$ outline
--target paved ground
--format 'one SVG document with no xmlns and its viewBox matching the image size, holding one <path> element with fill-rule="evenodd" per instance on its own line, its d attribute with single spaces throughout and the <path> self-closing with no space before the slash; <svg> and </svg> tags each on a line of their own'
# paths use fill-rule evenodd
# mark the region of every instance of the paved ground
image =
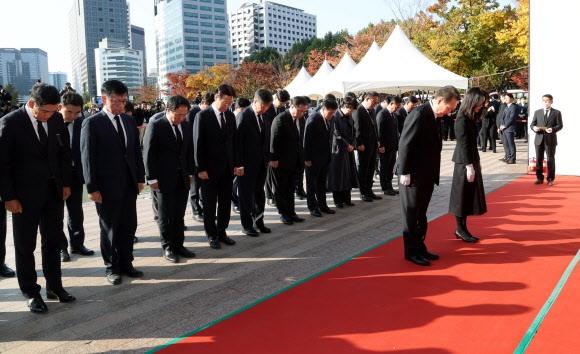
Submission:
<svg viewBox="0 0 580 354">
<path fill-rule="evenodd" d="M 52 300 L 46 301 L 50 311 L 44 315 L 31 314 L 19 290 L 16 278 L 0 278 L 0 352 L 14 353 L 35 352 L 67 353 L 128 351 L 144 352 L 216 320 L 389 239 L 402 233 L 399 198 L 386 196 L 383 200 L 370 203 L 360 202 L 358 192 L 352 194 L 355 207 L 338 210 L 336 214 L 316 219 L 308 214 L 305 201 L 297 201 L 297 213 L 307 219 L 305 223 L 286 226 L 281 223 L 274 209 L 267 206 L 266 224 L 274 231 L 254 239 L 242 234 L 238 215 L 234 214 L 227 234 L 238 242 L 235 246 L 226 246 L 219 250 L 210 249 L 200 223 L 193 221 L 190 209 L 186 215 L 186 246 L 196 252 L 197 257 L 177 264 L 171 264 L 162 258 L 157 227 L 153 220 L 150 200 L 146 194 L 138 198 L 139 224 L 137 234 L 140 240 L 135 249 L 135 266 L 145 272 L 145 278 L 134 280 L 124 277 L 122 286 L 112 286 L 106 280 L 100 252 L 91 257 L 72 256 L 72 262 L 63 264 L 63 282 L 66 289 L 78 298 L 74 304 L 63 304 Z M 527 169 L 527 144 L 519 140 L 517 146 L 519 158 L 516 165 L 506 165 L 497 160 L 503 156 L 503 146 L 498 144 L 498 153 L 481 153 L 486 192 L 490 192 L 521 176 Z M 428 213 L 431 219 L 447 213 L 453 164 L 450 159 L 456 142 L 446 141 L 443 145 L 441 183 L 435 190 Z M 93 204 L 85 203 L 86 246 L 98 251 L 98 222 Z M 6 263 L 15 266 L 10 216 Z M 40 263 L 40 242 L 37 247 L 37 265 L 43 298 L 45 293 Z M 375 194 L 381 190 L 376 182 Z"/>
</svg>

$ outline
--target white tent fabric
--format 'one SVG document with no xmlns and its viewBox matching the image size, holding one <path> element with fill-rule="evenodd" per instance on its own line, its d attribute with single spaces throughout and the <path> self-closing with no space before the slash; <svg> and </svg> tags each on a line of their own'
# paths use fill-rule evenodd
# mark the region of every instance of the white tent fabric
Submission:
<svg viewBox="0 0 580 354">
<path fill-rule="evenodd" d="M 324 88 L 326 84 L 328 78 L 333 71 L 334 70 L 327 60 L 325 59 L 321 66 L 316 73 L 309 81 L 297 90 L 297 95 L 307 96 L 313 99 L 318 99 L 324 97 Z"/>
<path fill-rule="evenodd" d="M 357 65 L 350 55 L 346 52 L 341 60 L 334 70 L 327 79 L 322 91 L 324 95 L 330 93 L 341 99 L 344 95 L 343 90 L 344 88 L 343 83 L 345 79 L 348 75 Z"/>
<path fill-rule="evenodd" d="M 362 60 L 344 81 L 344 92 L 352 91 L 356 92 L 373 90 L 383 93 L 400 93 L 413 90 L 435 90 L 443 86 L 452 85 L 461 89 L 467 89 L 469 80 L 439 66 L 423 55 L 408 39 L 398 24 L 379 53 L 363 63 Z"/>
<path fill-rule="evenodd" d="M 299 90 L 302 86 L 304 86 L 307 82 L 311 80 L 311 76 L 310 75 L 305 68 L 306 67 L 302 67 L 298 74 L 296 76 L 289 85 L 284 88 L 289 92 L 289 93 L 291 97 L 295 96 L 300 95 Z"/>
</svg>

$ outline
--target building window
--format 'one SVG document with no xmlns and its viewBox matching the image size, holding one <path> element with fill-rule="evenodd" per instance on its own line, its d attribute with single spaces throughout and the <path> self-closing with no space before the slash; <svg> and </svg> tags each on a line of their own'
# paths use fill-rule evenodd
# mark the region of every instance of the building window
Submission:
<svg viewBox="0 0 580 354">
<path fill-rule="evenodd" d="M 204 13 L 200 14 L 200 18 L 203 19 L 210 19 L 210 20 L 212 19 L 212 15 L 206 14 L 202 14 Z"/>
<path fill-rule="evenodd" d="M 212 23 L 206 22 L 202 22 L 199 24 L 203 27 L 212 27 Z"/>
<path fill-rule="evenodd" d="M 210 12 L 212 11 L 212 7 L 204 6 L 200 6 L 200 10 L 205 11 L 210 11 Z"/>
</svg>

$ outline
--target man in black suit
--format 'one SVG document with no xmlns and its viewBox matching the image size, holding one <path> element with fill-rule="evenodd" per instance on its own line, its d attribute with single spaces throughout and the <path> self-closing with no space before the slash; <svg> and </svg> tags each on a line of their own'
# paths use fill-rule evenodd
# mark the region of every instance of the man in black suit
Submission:
<svg viewBox="0 0 580 354">
<path fill-rule="evenodd" d="M 374 108 L 379 102 L 379 94 L 374 91 L 369 91 L 364 95 L 362 103 L 352 115 L 355 126 L 358 153 L 359 165 L 358 170 L 361 200 L 368 202 L 375 200 L 382 199 L 382 197 L 375 195 L 372 190 L 377 152 L 380 143 L 378 139 L 378 135 L 376 125 L 376 117 Z"/>
<path fill-rule="evenodd" d="M 442 143 L 440 135 L 440 125 L 439 118 L 448 114 L 455 108 L 460 98 L 460 94 L 454 86 L 445 86 L 437 91 L 431 100 L 413 110 L 406 120 L 399 144 L 398 175 L 400 176 L 399 187 L 402 211 L 404 250 L 405 259 L 416 264 L 424 266 L 430 265 L 430 260 L 437 260 L 439 256 L 428 251 L 424 241 L 426 236 L 428 223 L 426 213 L 435 185 L 439 184 Z"/>
<path fill-rule="evenodd" d="M 287 225 L 291 225 L 295 222 L 301 222 L 305 220 L 297 216 L 295 212 L 294 193 L 296 177 L 301 168 L 304 133 L 303 115 L 308 112 L 309 98 L 302 96 L 297 96 L 292 98 L 291 104 L 289 110 L 283 112 L 276 116 L 272 122 L 270 142 L 270 164 L 273 170 L 273 190 L 277 208 L 283 223 Z"/>
<path fill-rule="evenodd" d="M 159 227 L 164 258 L 173 263 L 179 262 L 179 256 L 190 259 L 196 255 L 184 246 L 184 217 L 187 204 L 188 192 L 195 172 L 193 150 L 193 130 L 190 124 L 185 119 L 190 107 L 189 101 L 181 95 L 173 95 L 168 99 L 163 117 L 158 118 L 149 124 L 144 137 L 144 147 L 145 169 L 148 182 L 157 203 L 157 216 L 156 221 Z"/>
<path fill-rule="evenodd" d="M 337 100 L 327 99 L 322 102 L 321 109 L 309 117 L 306 123 L 304 137 L 304 157 L 306 168 L 307 205 L 312 216 L 321 217 L 323 212 L 329 214 L 335 214 L 335 211 L 330 209 L 326 202 L 326 184 L 328 169 L 330 163 L 332 139 L 334 128 L 331 123 L 331 121 L 338 108 Z"/>
<path fill-rule="evenodd" d="M 404 103 L 402 107 L 398 110 L 396 114 L 398 122 L 398 127 L 399 137 L 403 129 L 405 120 L 408 115 L 415 108 L 419 105 L 419 99 L 415 96 L 412 95 L 404 98 Z"/>
<path fill-rule="evenodd" d="M 233 87 L 227 84 L 220 84 L 217 90 L 214 101 L 211 106 L 199 112 L 196 116 L 193 130 L 194 140 L 194 149 L 195 161 L 198 175 L 201 180 L 201 192 L 203 196 L 202 202 L 204 219 L 204 228 L 211 248 L 217 249 L 221 247 L 220 242 L 230 245 L 234 245 L 235 241 L 227 236 L 226 231 L 229 224 L 231 212 L 230 204 L 232 191 L 232 181 L 234 175 L 243 176 L 243 170 L 238 171 L 237 158 L 234 154 L 236 143 L 236 127 L 235 116 L 229 109 L 233 101 L 235 94 Z M 217 208 L 217 222 L 216 219 L 216 206 Z"/>
<path fill-rule="evenodd" d="M 543 167 L 544 152 L 546 152 L 548 173 L 547 177 L 548 185 L 552 186 L 555 176 L 555 154 L 557 143 L 557 132 L 563 128 L 562 116 L 560 111 L 552 108 L 553 96 L 549 94 L 545 94 L 542 98 L 545 108 L 535 111 L 530 127 L 536 134 L 534 142 L 536 153 L 536 173 L 537 179 L 535 184 L 542 184 L 544 180 Z"/>
<path fill-rule="evenodd" d="M 197 173 L 195 173 L 193 182 L 191 183 L 189 193 L 189 199 L 192 209 L 194 221 L 203 222 L 203 209 L 200 204 L 202 201 L 202 197 L 200 193 L 201 181 L 197 175 Z M 207 92 L 203 97 L 198 105 L 192 107 L 188 113 L 186 117 L 186 121 L 193 127 L 197 113 L 211 106 L 215 98 L 215 94 L 212 92 Z"/>
<path fill-rule="evenodd" d="M 269 153 L 269 143 L 266 139 L 266 130 L 263 116 L 269 108 L 273 100 L 271 92 L 265 89 L 258 89 L 255 93 L 252 104 L 236 116 L 237 130 L 238 139 L 236 148 L 239 159 L 240 169 L 243 169 L 243 175 L 237 177 L 239 184 L 239 205 L 241 222 L 244 234 L 253 237 L 259 236 L 254 227 L 254 223 L 262 233 L 268 233 L 272 231 L 264 225 L 265 193 L 264 189 Z"/>
<path fill-rule="evenodd" d="M 70 191 L 71 189 L 71 195 L 65 202 L 68 213 L 67 222 L 67 227 L 70 240 L 70 249 L 71 253 L 87 256 L 93 255 L 94 251 L 89 249 L 84 246 L 85 235 L 84 226 L 84 215 L 82 206 L 84 190 L 83 186 L 84 184 L 80 146 L 80 137 L 82 125 L 84 118 L 80 115 L 83 104 L 83 99 L 79 93 L 68 92 L 62 95 L 59 113 L 62 117 L 70 145 L 71 153 L 71 170 L 72 168 Z M 61 261 L 65 262 L 70 261 L 70 256 L 67 249 L 69 244 L 63 231 L 61 233 L 62 242 L 61 251 Z"/>
<path fill-rule="evenodd" d="M 393 173 L 399 141 L 398 122 L 395 112 L 401 108 L 402 104 L 402 100 L 400 96 L 392 96 L 385 109 L 381 110 L 376 117 L 380 144 L 379 152 L 380 166 L 380 182 L 382 191 L 386 195 L 394 196 L 400 192 L 394 190 L 392 185 Z"/>
<path fill-rule="evenodd" d="M 40 225 L 42 262 L 43 272 L 46 279 L 47 299 L 58 299 L 62 302 L 71 302 L 76 299 L 63 288 L 61 277 L 61 263 L 59 257 L 61 242 L 60 234 L 63 228 L 63 203 L 70 195 L 70 151 L 62 117 L 56 114 L 60 100 L 59 91 L 55 87 L 41 83 L 33 86 L 28 102 L 20 109 L 9 114 L 0 119 L 0 198 L 4 201 L 6 209 L 12 213 L 14 243 L 18 284 L 24 296 L 28 298 L 28 305 L 31 312 L 42 313 L 48 310 L 40 294 L 41 286 L 37 284 L 34 253 L 37 241 L 37 232 Z"/>
<path fill-rule="evenodd" d="M 133 118 L 123 113 L 128 93 L 127 86 L 118 80 L 107 80 L 101 87 L 103 106 L 102 111 L 84 120 L 81 132 L 81 145 L 82 165 L 89 199 L 95 202 L 97 212 L 99 216 L 101 248 L 102 256 L 106 267 L 107 279 L 113 285 L 122 284 L 122 274 L 131 277 L 143 277 L 143 272 L 133 267 L 133 242 L 137 226 L 136 197 L 143 190 L 144 176 L 144 168 L 137 127 Z"/>
<path fill-rule="evenodd" d="M 502 114 L 500 125 L 498 129 L 498 133 L 502 132 L 503 138 L 503 142 L 506 153 L 505 159 L 499 159 L 508 164 L 516 164 L 516 149 L 515 145 L 516 123 L 518 111 L 517 105 L 513 103 L 514 99 L 512 93 L 505 93 L 505 99 L 506 107 Z"/>
<path fill-rule="evenodd" d="M 232 210 L 236 213 L 240 214 L 239 201 L 238 189 L 239 183 L 239 176 L 234 176 L 233 184 L 232 189 Z M 252 104 L 250 100 L 244 97 L 238 97 L 235 102 L 234 106 L 234 110 L 233 112 L 235 116 L 236 116 Z"/>
<path fill-rule="evenodd" d="M 270 137 L 271 129 L 272 122 L 275 117 L 286 110 L 286 105 L 290 100 L 290 96 L 287 90 L 282 89 L 273 94 L 273 102 L 267 112 L 263 117 L 265 119 L 266 139 L 269 148 Z M 267 171 L 266 184 L 265 184 L 267 203 L 271 206 L 275 206 L 275 202 L 274 195 L 272 188 L 273 182 L 273 172 L 272 167 L 268 164 Z"/>
</svg>

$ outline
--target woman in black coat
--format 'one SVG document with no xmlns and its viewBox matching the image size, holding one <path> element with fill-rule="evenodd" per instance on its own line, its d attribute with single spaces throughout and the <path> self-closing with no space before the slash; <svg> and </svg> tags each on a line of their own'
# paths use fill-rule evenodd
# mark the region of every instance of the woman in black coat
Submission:
<svg viewBox="0 0 580 354">
<path fill-rule="evenodd" d="M 351 200 L 351 188 L 358 188 L 358 183 L 354 153 L 354 148 L 356 145 L 354 126 L 354 122 L 351 115 L 358 105 L 356 98 L 348 96 L 344 98 L 342 106 L 337 110 L 332 120 L 333 131 L 331 157 L 331 161 L 328 169 L 327 180 L 327 190 L 333 192 L 333 196 L 334 202 L 337 208 L 343 208 L 344 205 L 350 206 L 354 206 Z"/>
<path fill-rule="evenodd" d="M 456 237 L 466 242 L 477 242 L 479 239 L 471 234 L 467 227 L 467 216 L 474 215 L 482 215 L 487 211 L 485 197 L 485 193 L 482 178 L 480 161 L 477 144 L 478 131 L 477 126 L 477 121 L 481 120 L 484 110 L 485 103 L 488 99 L 488 93 L 475 86 L 466 92 L 455 123 L 455 134 L 457 142 L 452 159 L 455 164 L 452 183 L 449 207 L 449 213 L 455 215 L 457 226 L 455 233 Z"/>
</svg>

